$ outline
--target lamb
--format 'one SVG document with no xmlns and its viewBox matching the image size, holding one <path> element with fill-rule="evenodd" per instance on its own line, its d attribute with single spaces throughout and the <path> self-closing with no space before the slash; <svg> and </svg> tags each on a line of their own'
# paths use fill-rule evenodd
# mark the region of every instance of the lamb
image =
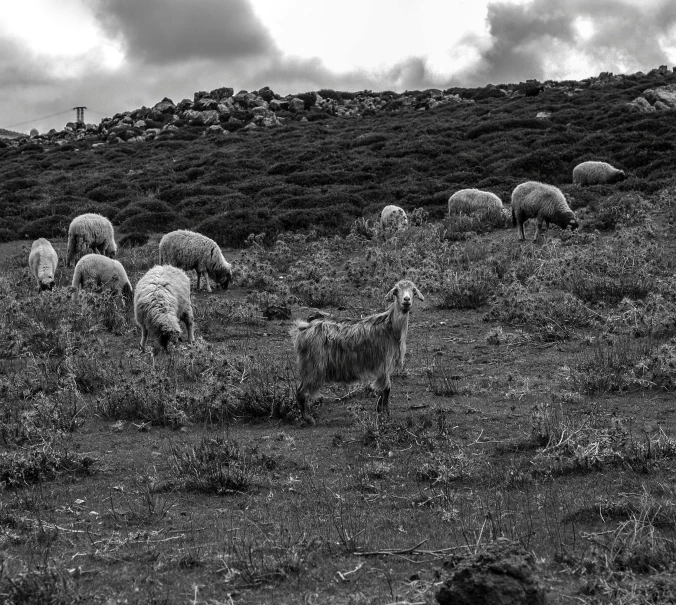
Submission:
<svg viewBox="0 0 676 605">
<path fill-rule="evenodd" d="M 134 305 L 135 319 L 142 331 L 141 342 L 141 350 L 145 351 L 148 335 L 152 338 L 154 350 L 160 348 L 166 351 L 170 341 L 179 337 L 181 333 L 180 320 L 186 324 L 189 342 L 194 342 L 194 321 L 193 310 L 190 298 L 190 279 L 183 270 L 169 265 L 155 265 L 137 283 L 134 295 Z"/>
<path fill-rule="evenodd" d="M 75 290 L 75 299 L 78 299 L 80 290 L 84 287 L 87 282 L 94 282 L 97 289 L 108 288 L 115 293 L 121 292 L 126 301 L 131 301 L 132 293 L 132 287 L 124 267 L 119 261 L 97 254 L 86 254 L 77 263 L 73 274 L 72 286 Z"/>
<path fill-rule="evenodd" d="M 207 292 L 212 292 L 208 277 L 212 279 L 224 289 L 227 289 L 232 277 L 232 267 L 224 258 L 218 245 L 211 239 L 199 233 L 187 230 L 176 230 L 164 235 L 159 243 L 159 264 L 168 264 L 187 271 L 194 269 L 197 273 L 197 290 L 200 290 L 200 279 L 203 275 Z"/>
<path fill-rule="evenodd" d="M 612 184 L 626 179 L 625 171 L 615 168 L 606 162 L 592 161 L 587 161 L 579 164 L 573 169 L 573 182 L 581 186 L 603 184 Z"/>
<path fill-rule="evenodd" d="M 408 219 L 404 210 L 396 205 L 387 205 L 381 212 L 380 222 L 382 230 L 402 230 L 408 228 Z"/>
<path fill-rule="evenodd" d="M 29 256 L 29 267 L 31 272 L 36 279 L 39 291 L 48 290 L 52 290 L 55 283 L 55 274 L 58 262 L 58 255 L 49 241 L 44 238 L 39 238 L 33 242 Z"/>
<path fill-rule="evenodd" d="M 82 255 L 91 250 L 96 253 L 103 254 L 109 257 L 114 257 L 117 251 L 117 246 L 114 239 L 114 231 L 111 222 L 104 216 L 93 213 L 87 213 L 78 216 L 71 221 L 68 232 L 68 244 L 66 265 L 70 266 L 74 258 L 78 255 Z"/>
<path fill-rule="evenodd" d="M 544 223 L 548 229 L 550 222 L 564 229 L 569 226 L 574 230 L 579 226 L 575 215 L 568 205 L 563 194 L 557 187 L 534 181 L 529 181 L 519 185 L 513 190 L 511 201 L 513 226 L 519 228 L 519 240 L 525 240 L 524 225 L 525 221 L 532 218 L 536 218 L 536 229 L 534 241 L 537 241 Z"/>
<path fill-rule="evenodd" d="M 310 424 L 315 424 L 308 407 L 308 398 L 314 396 L 325 383 L 332 382 L 346 383 L 357 382 L 371 382 L 373 388 L 379 392 L 377 411 L 389 414 L 390 375 L 397 369 L 403 366 L 410 311 L 414 295 L 423 302 L 424 298 L 413 282 L 401 279 L 386 295 L 386 300 L 394 301 L 386 311 L 360 319 L 334 319 L 327 317 L 316 318 L 310 321 L 297 320 L 290 332 L 297 360 L 301 382 L 296 395 L 302 419 Z"/>
<path fill-rule="evenodd" d="M 453 194 L 449 199 L 448 204 L 449 214 L 457 214 L 461 213 L 468 214 L 472 214 L 478 211 L 494 210 L 504 211 L 504 206 L 500 198 L 493 193 L 476 189 L 462 189 Z"/>
</svg>

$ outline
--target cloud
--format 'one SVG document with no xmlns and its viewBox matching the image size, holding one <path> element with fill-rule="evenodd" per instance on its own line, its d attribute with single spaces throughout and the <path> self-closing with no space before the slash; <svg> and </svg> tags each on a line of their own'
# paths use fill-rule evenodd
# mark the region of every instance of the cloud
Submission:
<svg viewBox="0 0 676 605">
<path fill-rule="evenodd" d="M 649 69 L 667 61 L 667 54 L 660 42 L 676 24 L 676 5 L 670 0 L 635 3 L 625 0 L 572 0 L 564 2 L 557 0 L 534 0 L 525 4 L 493 2 L 487 6 L 487 40 L 475 36 L 464 41 L 479 50 L 480 57 L 476 65 L 458 74 L 458 80 L 467 85 L 521 81 L 525 79 L 556 79 L 570 77 L 586 77 L 594 74 L 567 73 L 575 70 L 566 59 L 572 56 L 582 57 L 585 67 L 593 66 L 598 71 L 622 72 Z M 585 37 L 581 35 L 576 25 L 581 19 L 591 25 L 591 33 Z"/>
<path fill-rule="evenodd" d="M 272 39 L 246 0 L 100 0 L 97 12 L 97 18 L 109 36 L 120 39 L 130 60 L 153 64 L 167 64 L 207 58 L 229 60 L 263 55 L 275 51 Z"/>
</svg>

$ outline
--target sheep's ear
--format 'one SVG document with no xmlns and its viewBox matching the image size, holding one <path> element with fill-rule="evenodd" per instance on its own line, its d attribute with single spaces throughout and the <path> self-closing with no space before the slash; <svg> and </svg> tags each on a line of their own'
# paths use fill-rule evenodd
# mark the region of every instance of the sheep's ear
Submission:
<svg viewBox="0 0 676 605">
<path fill-rule="evenodd" d="M 385 296 L 385 300 L 390 301 L 395 299 L 398 291 L 397 287 L 396 286 L 390 290 Z"/>
<path fill-rule="evenodd" d="M 413 288 L 413 293 L 419 300 L 424 301 L 424 298 L 420 291 L 416 287 Z"/>
</svg>

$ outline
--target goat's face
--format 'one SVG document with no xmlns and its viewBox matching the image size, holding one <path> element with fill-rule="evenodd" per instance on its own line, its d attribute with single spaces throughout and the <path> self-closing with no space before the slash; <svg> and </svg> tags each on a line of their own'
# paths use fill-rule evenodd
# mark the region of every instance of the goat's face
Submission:
<svg viewBox="0 0 676 605">
<path fill-rule="evenodd" d="M 401 280 L 390 290 L 386 296 L 386 300 L 395 300 L 402 311 L 406 313 L 409 311 L 412 305 L 412 300 L 414 296 L 424 302 L 424 298 L 413 282 L 406 280 Z"/>
</svg>

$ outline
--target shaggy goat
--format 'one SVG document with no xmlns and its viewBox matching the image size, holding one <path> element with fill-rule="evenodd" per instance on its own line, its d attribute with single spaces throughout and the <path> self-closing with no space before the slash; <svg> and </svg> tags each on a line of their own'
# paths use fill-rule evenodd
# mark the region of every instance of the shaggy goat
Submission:
<svg viewBox="0 0 676 605">
<path fill-rule="evenodd" d="M 90 251 L 110 257 L 114 257 L 117 251 L 117 246 L 114 239 L 114 231 L 111 222 L 104 216 L 93 213 L 87 213 L 74 218 L 70 224 L 68 232 L 68 243 L 66 265 L 70 266 L 74 258 L 78 255 L 82 255 Z"/>
<path fill-rule="evenodd" d="M 412 281 L 401 280 L 386 294 L 386 300 L 394 300 L 386 311 L 361 319 L 342 319 L 320 318 L 308 322 L 297 320 L 290 332 L 297 360 L 301 382 L 296 395 L 302 419 L 311 424 L 315 424 L 309 410 L 308 398 L 314 396 L 325 383 L 334 382 L 345 383 L 358 382 L 370 382 L 379 393 L 377 411 L 389 414 L 390 375 L 397 369 L 403 366 L 412 296 L 425 300 Z"/>
<path fill-rule="evenodd" d="M 189 341 L 194 343 L 194 323 L 193 312 L 190 296 L 190 280 L 183 270 L 167 265 L 161 266 L 157 265 L 149 270 L 137 283 L 134 296 L 134 307 L 136 323 L 142 329 L 141 348 L 144 352 L 149 334 L 154 342 L 154 349 L 160 347 L 166 351 L 169 343 L 173 338 L 178 338 L 182 332 L 178 321 L 182 320 L 186 325 Z"/>
<path fill-rule="evenodd" d="M 126 272 L 123 266 L 119 261 L 97 254 L 86 254 L 77 262 L 73 276 L 72 285 L 75 289 L 75 299 L 78 299 L 80 290 L 84 287 L 87 282 L 94 282 L 96 289 L 107 288 L 116 293 L 121 292 L 126 301 L 130 301 L 132 296 L 132 288 Z"/>
<path fill-rule="evenodd" d="M 200 280 L 203 275 L 207 291 L 212 292 L 208 277 L 212 279 L 224 289 L 228 288 L 232 275 L 232 267 L 224 258 L 218 245 L 211 239 L 201 234 L 187 230 L 176 230 L 163 236 L 159 245 L 159 264 L 168 264 L 187 271 L 194 269 L 197 273 L 197 290 L 200 290 Z"/>
<path fill-rule="evenodd" d="M 544 225 L 548 228 L 551 222 L 565 230 L 569 226 L 573 229 L 577 229 L 579 225 L 573 212 L 568 205 L 564 195 L 557 187 L 533 181 L 529 181 L 519 185 L 513 190 L 511 206 L 512 210 L 513 226 L 518 227 L 520 240 L 525 240 L 524 225 L 525 221 L 532 218 L 536 218 L 536 229 L 534 241 L 537 241 Z"/>
<path fill-rule="evenodd" d="M 33 242 L 29 256 L 29 267 L 31 272 L 36 279 L 39 290 L 51 290 L 55 283 L 54 278 L 58 260 L 57 254 L 50 242 L 42 237 Z"/>
<path fill-rule="evenodd" d="M 626 179 L 625 171 L 615 168 L 606 162 L 592 161 L 587 161 L 577 165 L 573 170 L 573 182 L 581 186 L 603 184 L 612 184 Z"/>
<path fill-rule="evenodd" d="M 476 189 L 462 189 L 453 194 L 449 199 L 448 204 L 449 214 L 457 214 L 462 213 L 467 214 L 471 214 L 475 212 L 495 209 L 501 212 L 504 211 L 504 206 L 500 198 L 493 193 Z"/>
<path fill-rule="evenodd" d="M 388 205 L 382 210 L 380 219 L 381 229 L 386 230 L 402 230 L 408 228 L 408 219 L 404 210 L 398 206 L 392 205 Z"/>
</svg>

